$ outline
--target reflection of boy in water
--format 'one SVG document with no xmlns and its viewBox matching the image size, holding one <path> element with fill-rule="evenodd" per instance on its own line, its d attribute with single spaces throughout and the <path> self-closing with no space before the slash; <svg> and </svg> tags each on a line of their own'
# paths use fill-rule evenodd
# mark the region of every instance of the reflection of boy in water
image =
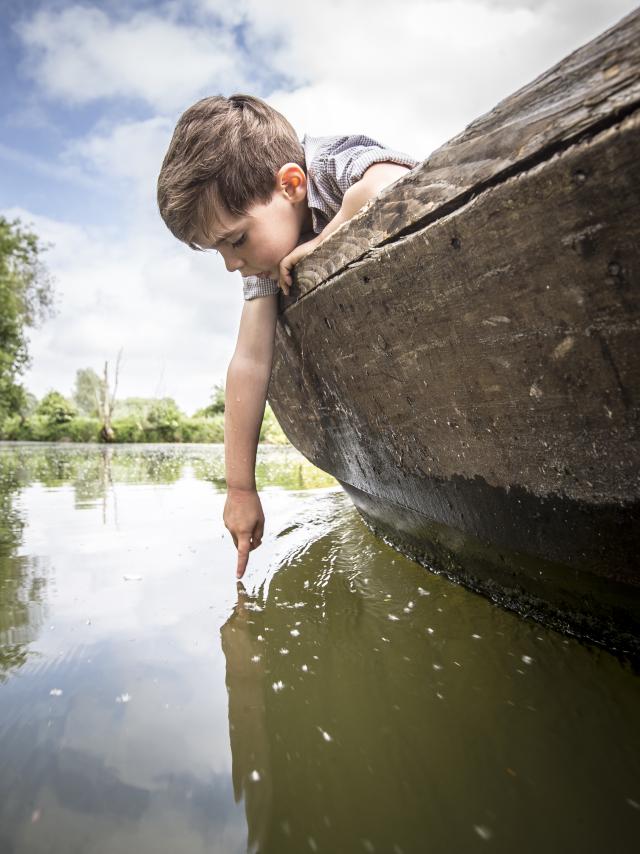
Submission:
<svg viewBox="0 0 640 854">
<path fill-rule="evenodd" d="M 249 621 L 252 614 L 249 598 L 242 584 L 238 582 L 238 601 L 233 612 L 221 629 L 221 642 L 226 661 L 226 683 L 229 700 L 229 726 L 234 794 L 237 803 L 244 795 L 248 834 L 248 851 L 260 851 L 265 841 L 271 812 L 272 796 L 272 778 L 266 720 L 265 698 L 266 678 L 261 652 L 262 643 L 257 641 Z"/>
</svg>

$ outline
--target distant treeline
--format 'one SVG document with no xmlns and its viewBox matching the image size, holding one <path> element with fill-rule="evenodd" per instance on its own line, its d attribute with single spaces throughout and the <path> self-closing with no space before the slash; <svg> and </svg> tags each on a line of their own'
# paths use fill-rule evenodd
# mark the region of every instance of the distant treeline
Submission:
<svg viewBox="0 0 640 854">
<path fill-rule="evenodd" d="M 100 385 L 103 381 L 91 368 L 78 370 L 73 395 L 69 398 L 56 391 L 51 391 L 39 401 L 27 392 L 19 412 L 5 416 L 0 423 L 0 440 L 91 442 L 104 441 L 104 421 L 99 415 Z M 111 426 L 113 434 L 111 441 L 129 443 L 177 442 L 182 443 L 219 443 L 224 441 L 224 390 L 219 386 L 215 386 L 210 403 L 190 416 L 181 411 L 173 398 L 128 398 L 115 402 Z M 273 444 L 288 444 L 287 440 L 270 408 L 267 406 L 260 433 L 260 441 Z"/>
<path fill-rule="evenodd" d="M 180 442 L 215 443 L 223 441 L 224 391 L 220 386 L 215 386 L 210 403 L 190 417 L 181 411 L 173 399 L 128 398 L 119 402 L 117 393 L 120 353 L 115 366 L 115 381 L 112 389 L 109 383 L 107 361 L 102 378 L 91 368 L 78 370 L 71 398 L 52 390 L 40 402 L 22 385 L 21 378 L 30 363 L 28 348 L 28 330 L 45 321 L 54 312 L 55 298 L 53 281 L 41 258 L 47 248 L 33 231 L 17 219 L 10 221 L 0 215 L 0 439 L 13 440 L 91 442 L 95 441 L 122 442 Z M 267 406 L 259 441 L 282 444 L 287 441 L 271 410 Z"/>
</svg>

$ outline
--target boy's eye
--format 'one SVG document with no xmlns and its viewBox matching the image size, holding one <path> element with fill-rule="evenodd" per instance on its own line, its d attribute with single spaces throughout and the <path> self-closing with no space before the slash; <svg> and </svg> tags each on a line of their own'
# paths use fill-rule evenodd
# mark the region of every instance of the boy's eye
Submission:
<svg viewBox="0 0 640 854">
<path fill-rule="evenodd" d="M 237 248 L 242 245 L 245 241 L 246 237 L 246 234 L 244 234 L 240 236 L 236 242 L 232 242 L 232 244 L 231 244 L 233 248 Z"/>
</svg>

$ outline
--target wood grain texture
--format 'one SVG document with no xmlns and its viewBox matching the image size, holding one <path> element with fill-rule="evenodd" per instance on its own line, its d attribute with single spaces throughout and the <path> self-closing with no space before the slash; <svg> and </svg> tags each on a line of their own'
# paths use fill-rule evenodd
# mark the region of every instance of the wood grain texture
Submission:
<svg viewBox="0 0 640 854">
<path fill-rule="evenodd" d="M 499 104 L 494 110 L 471 124 L 465 131 L 437 150 L 421 164 L 381 194 L 361 213 L 331 236 L 297 267 L 292 295 L 282 299 L 282 307 L 286 308 L 349 265 L 375 256 L 371 251 L 407 232 L 418 229 L 466 204 L 472 196 L 543 160 L 620 119 L 640 101 L 640 10 L 636 10 L 613 28 L 571 55 L 533 82 Z"/>
<path fill-rule="evenodd" d="M 490 188 L 450 214 L 369 253 L 365 264 L 350 266 L 291 307 L 279 320 L 270 401 L 287 435 L 308 458 L 349 485 L 455 529 L 524 550 L 638 582 L 636 541 L 625 534 L 625 522 L 635 518 L 639 492 L 640 298 L 638 283 L 640 264 L 640 114 L 636 113 L 607 129 Z M 550 518 L 547 525 L 525 525 L 508 501 L 491 515 L 481 503 L 496 489 L 581 508 L 572 534 Z M 599 523 L 588 508 L 608 514 L 618 570 L 606 558 L 607 542 L 594 547 L 588 528 Z"/>
</svg>

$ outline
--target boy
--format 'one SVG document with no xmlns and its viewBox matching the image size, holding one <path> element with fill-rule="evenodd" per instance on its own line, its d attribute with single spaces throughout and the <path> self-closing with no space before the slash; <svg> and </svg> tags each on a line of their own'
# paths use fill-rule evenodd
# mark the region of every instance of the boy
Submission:
<svg viewBox="0 0 640 854">
<path fill-rule="evenodd" d="M 279 289 L 288 294 L 294 266 L 378 193 L 418 163 L 414 158 L 389 150 L 366 136 L 303 138 L 301 143 L 285 117 L 256 97 L 240 95 L 207 97 L 190 107 L 179 119 L 158 178 L 158 202 L 161 215 L 174 235 L 194 249 L 217 249 L 230 272 L 241 271 L 245 299 L 236 348 L 228 369 L 225 400 L 225 458 L 227 490 L 224 520 L 238 551 L 237 578 L 244 574 L 250 552 L 261 544 L 265 521 L 255 482 L 256 451 L 271 372 Z"/>
</svg>

